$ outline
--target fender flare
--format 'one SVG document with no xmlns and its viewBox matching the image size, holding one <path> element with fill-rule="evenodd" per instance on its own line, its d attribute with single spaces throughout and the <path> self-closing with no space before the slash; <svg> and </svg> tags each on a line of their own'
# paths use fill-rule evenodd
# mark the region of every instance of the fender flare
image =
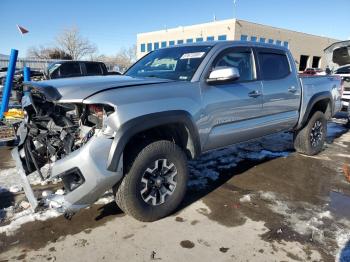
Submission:
<svg viewBox="0 0 350 262">
<path fill-rule="evenodd" d="M 137 117 L 128 121 L 121 125 L 121 126 L 117 131 L 110 150 L 107 163 L 107 170 L 114 172 L 116 172 L 118 167 L 119 161 L 125 147 L 131 138 L 138 133 L 142 132 L 155 127 L 167 124 L 173 124 L 180 123 L 185 125 L 188 130 L 194 145 L 194 157 L 200 155 L 201 151 L 200 141 L 199 136 L 198 130 L 192 117 L 187 111 L 176 110 L 162 112 L 149 114 Z"/>
<path fill-rule="evenodd" d="M 299 123 L 298 128 L 299 129 L 303 127 L 307 122 L 309 118 L 313 108 L 316 103 L 320 101 L 328 98 L 332 106 L 333 102 L 333 100 L 331 92 L 327 91 L 326 91 L 315 94 L 311 98 L 308 104 L 301 122 Z M 333 114 L 334 107 L 331 107 L 332 112 L 331 113 Z"/>
</svg>

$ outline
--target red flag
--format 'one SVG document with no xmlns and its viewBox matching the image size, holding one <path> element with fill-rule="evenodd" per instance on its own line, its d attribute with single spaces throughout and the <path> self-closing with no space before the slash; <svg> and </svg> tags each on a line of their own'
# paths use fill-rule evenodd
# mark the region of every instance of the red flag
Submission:
<svg viewBox="0 0 350 262">
<path fill-rule="evenodd" d="M 17 26 L 18 29 L 22 35 L 27 33 L 30 32 L 26 29 L 18 25 Z"/>
</svg>

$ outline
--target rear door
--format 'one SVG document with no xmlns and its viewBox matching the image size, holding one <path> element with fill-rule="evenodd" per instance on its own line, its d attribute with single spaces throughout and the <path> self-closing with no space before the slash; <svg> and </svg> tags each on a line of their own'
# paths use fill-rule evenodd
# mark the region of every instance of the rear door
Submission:
<svg viewBox="0 0 350 262">
<path fill-rule="evenodd" d="M 204 81 L 201 87 L 204 112 L 204 116 L 199 123 L 200 129 L 205 132 L 207 141 L 203 146 L 204 151 L 225 146 L 252 138 L 257 132 L 253 132 L 254 125 L 256 124 L 255 119 L 262 115 L 262 93 L 261 82 L 257 79 L 255 59 L 252 49 L 249 47 L 232 47 L 223 50 L 216 56 L 210 66 L 210 71 L 219 67 L 234 67 L 238 69 L 240 76 L 238 80 L 227 82 L 213 84 L 209 84 Z"/>
<path fill-rule="evenodd" d="M 293 58 L 284 50 L 264 48 L 256 48 L 259 67 L 259 77 L 262 81 L 263 103 L 263 111 L 266 118 L 270 123 L 269 132 L 278 132 L 278 131 L 292 128 L 298 121 L 301 98 L 301 87 L 295 67 Z"/>
</svg>

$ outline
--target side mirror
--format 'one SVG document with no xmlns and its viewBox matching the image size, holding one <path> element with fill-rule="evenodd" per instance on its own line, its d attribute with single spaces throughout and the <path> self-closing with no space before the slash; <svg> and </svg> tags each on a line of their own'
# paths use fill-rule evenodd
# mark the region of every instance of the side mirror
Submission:
<svg viewBox="0 0 350 262">
<path fill-rule="evenodd" d="M 238 69 L 234 67 L 220 67 L 213 69 L 213 70 L 210 74 L 207 80 L 208 83 L 224 82 L 228 81 L 232 81 L 236 80 L 240 78 L 240 75 Z"/>
</svg>

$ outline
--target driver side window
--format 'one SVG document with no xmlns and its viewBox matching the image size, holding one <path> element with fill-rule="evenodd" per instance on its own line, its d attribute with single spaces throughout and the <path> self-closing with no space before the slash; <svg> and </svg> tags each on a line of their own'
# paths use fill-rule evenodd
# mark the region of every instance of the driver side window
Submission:
<svg viewBox="0 0 350 262">
<path fill-rule="evenodd" d="M 254 68 L 254 64 L 253 55 L 251 51 L 246 51 L 230 50 L 232 51 L 225 52 L 221 55 L 219 55 L 219 56 L 214 63 L 213 68 L 228 67 L 234 67 L 238 69 L 240 76 L 239 81 L 251 81 L 256 79 L 256 74 Z"/>
</svg>

